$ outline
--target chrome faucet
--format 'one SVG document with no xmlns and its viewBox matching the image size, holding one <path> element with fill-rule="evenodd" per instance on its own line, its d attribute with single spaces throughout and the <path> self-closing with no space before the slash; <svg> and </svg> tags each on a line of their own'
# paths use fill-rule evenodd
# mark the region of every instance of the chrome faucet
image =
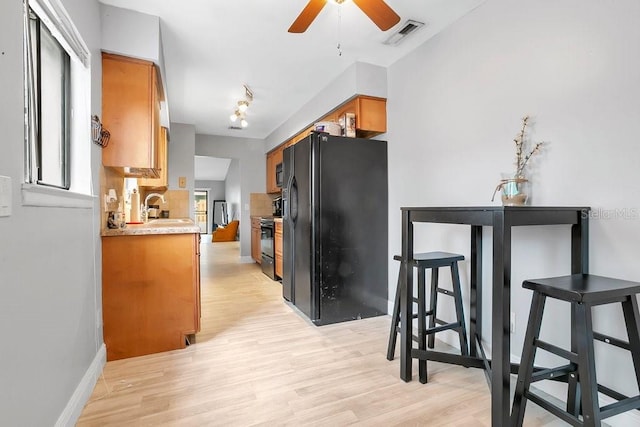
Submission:
<svg viewBox="0 0 640 427">
<path fill-rule="evenodd" d="M 153 197 L 158 197 L 163 201 L 161 202 L 166 203 L 166 201 L 164 197 L 164 195 L 157 193 L 150 193 L 145 197 L 144 202 L 141 208 L 141 211 L 142 221 L 145 222 L 148 220 L 148 204 L 149 200 Z"/>
</svg>

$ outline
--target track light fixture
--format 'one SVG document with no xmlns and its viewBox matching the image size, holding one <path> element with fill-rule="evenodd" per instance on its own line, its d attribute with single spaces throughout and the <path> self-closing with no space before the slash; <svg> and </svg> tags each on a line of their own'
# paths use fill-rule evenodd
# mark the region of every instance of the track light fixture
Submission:
<svg viewBox="0 0 640 427">
<path fill-rule="evenodd" d="M 230 116 L 230 121 L 235 122 L 240 118 L 240 124 L 242 128 L 248 127 L 248 123 L 246 119 L 245 114 L 250 104 L 253 100 L 253 93 L 247 85 L 243 85 L 245 92 L 245 99 L 237 102 L 237 106 L 234 111 Z"/>
<path fill-rule="evenodd" d="M 248 108 L 249 106 L 249 102 L 245 100 L 240 100 L 242 101 L 238 101 L 238 109 L 239 111 L 244 113 Z"/>
</svg>

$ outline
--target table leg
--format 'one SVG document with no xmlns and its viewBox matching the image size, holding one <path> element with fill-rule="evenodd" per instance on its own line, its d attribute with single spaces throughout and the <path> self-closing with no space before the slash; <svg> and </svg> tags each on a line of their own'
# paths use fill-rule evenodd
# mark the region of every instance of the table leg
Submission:
<svg viewBox="0 0 640 427">
<path fill-rule="evenodd" d="M 481 286 L 482 282 L 482 226 L 471 226 L 471 257 L 470 264 L 471 268 L 470 287 L 470 326 L 469 330 L 470 340 L 470 357 L 477 357 L 478 351 L 476 344 L 476 336 L 479 341 L 482 329 L 482 290 Z"/>
<path fill-rule="evenodd" d="M 571 274 L 584 274 L 588 273 L 589 256 L 588 249 L 588 228 L 589 211 L 578 212 L 579 217 L 576 224 L 572 225 L 571 232 Z M 581 396 L 576 373 L 569 376 L 568 381 L 567 401 L 566 410 L 575 416 L 580 414 L 580 406 Z M 571 339 L 571 352 L 578 352 L 578 344 L 575 335 L 572 330 Z M 574 325 L 576 320 L 576 309 L 572 305 L 571 316 L 571 324 Z"/>
<path fill-rule="evenodd" d="M 510 409 L 510 289 L 511 261 L 511 225 L 503 212 L 494 212 L 493 221 L 493 274 L 492 301 L 493 305 L 492 328 L 491 399 L 491 417 L 493 426 L 508 426 Z"/>
<path fill-rule="evenodd" d="M 400 378 L 406 382 L 412 381 L 412 359 L 411 355 L 412 343 L 412 315 L 413 311 L 412 307 L 413 301 L 412 295 L 413 291 L 413 268 L 409 265 L 409 261 L 413 256 L 413 225 L 410 220 L 408 211 L 402 211 L 402 239 L 401 254 L 402 258 L 400 270 L 400 274 L 402 278 L 401 295 L 400 299 L 401 303 L 400 318 L 401 325 L 400 344 Z"/>
</svg>

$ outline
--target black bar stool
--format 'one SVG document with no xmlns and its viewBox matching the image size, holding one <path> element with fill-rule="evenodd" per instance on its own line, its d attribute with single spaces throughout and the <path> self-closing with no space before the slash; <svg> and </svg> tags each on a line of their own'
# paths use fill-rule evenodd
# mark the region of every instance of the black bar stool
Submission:
<svg viewBox="0 0 640 427">
<path fill-rule="evenodd" d="M 415 253 L 409 264 L 418 269 L 418 297 L 412 300 L 418 307 L 418 313 L 412 313 L 412 319 L 418 318 L 418 336 L 413 336 L 413 340 L 418 342 L 418 348 L 426 351 L 428 338 L 428 347 L 433 348 L 436 333 L 448 330 L 456 330 L 459 335 L 461 355 L 468 356 L 468 346 L 458 267 L 458 261 L 464 260 L 464 255 L 442 252 Z M 387 352 L 387 360 L 393 360 L 396 346 L 397 334 L 401 332 L 400 317 L 400 309 L 401 277 L 399 276 L 396 290 L 393 313 Z M 456 322 L 447 322 L 436 317 L 438 293 L 453 297 L 456 311 Z M 438 275 L 439 267 L 450 267 L 452 280 L 452 291 L 438 287 Z M 431 269 L 431 286 L 429 310 L 426 310 L 426 289 L 425 278 L 427 269 Z M 419 374 L 420 382 L 427 383 L 426 360 L 419 359 Z M 402 261 L 401 256 L 395 255 L 394 260 Z M 425 324 L 428 317 L 428 328 Z"/>
<path fill-rule="evenodd" d="M 570 424 L 576 426 L 601 426 L 601 420 L 640 407 L 640 395 L 630 398 L 597 383 L 594 356 L 594 339 L 631 351 L 637 383 L 640 387 L 640 318 L 636 296 L 640 291 L 640 283 L 586 274 L 576 274 L 568 276 L 524 281 L 523 287 L 534 291 L 513 404 L 511 426 L 522 426 L 526 403 L 530 400 Z M 539 339 L 545 301 L 547 297 L 569 302 L 572 310 L 572 349 L 568 351 Z M 621 302 L 629 342 L 598 333 L 593 331 L 591 307 L 595 306 Z M 531 383 L 542 380 L 564 378 L 569 382 L 566 411 L 544 399 L 530 390 Z M 549 369 L 534 370 L 534 358 L 538 347 L 570 361 L 567 365 Z M 619 401 L 599 408 L 598 391 Z"/>
</svg>

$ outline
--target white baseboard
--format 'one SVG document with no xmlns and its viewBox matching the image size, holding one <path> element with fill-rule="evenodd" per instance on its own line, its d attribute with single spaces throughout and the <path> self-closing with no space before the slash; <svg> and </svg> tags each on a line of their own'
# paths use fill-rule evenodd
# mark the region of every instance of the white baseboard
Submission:
<svg viewBox="0 0 640 427">
<path fill-rule="evenodd" d="M 251 256 L 241 256 L 240 259 L 240 263 L 253 263 L 255 262 Z"/>
<path fill-rule="evenodd" d="M 106 345 L 103 343 L 96 354 L 91 364 L 72 395 L 63 411 L 55 424 L 56 427 L 70 427 L 74 426 L 79 418 L 86 403 L 90 397 L 106 363 Z"/>
</svg>

